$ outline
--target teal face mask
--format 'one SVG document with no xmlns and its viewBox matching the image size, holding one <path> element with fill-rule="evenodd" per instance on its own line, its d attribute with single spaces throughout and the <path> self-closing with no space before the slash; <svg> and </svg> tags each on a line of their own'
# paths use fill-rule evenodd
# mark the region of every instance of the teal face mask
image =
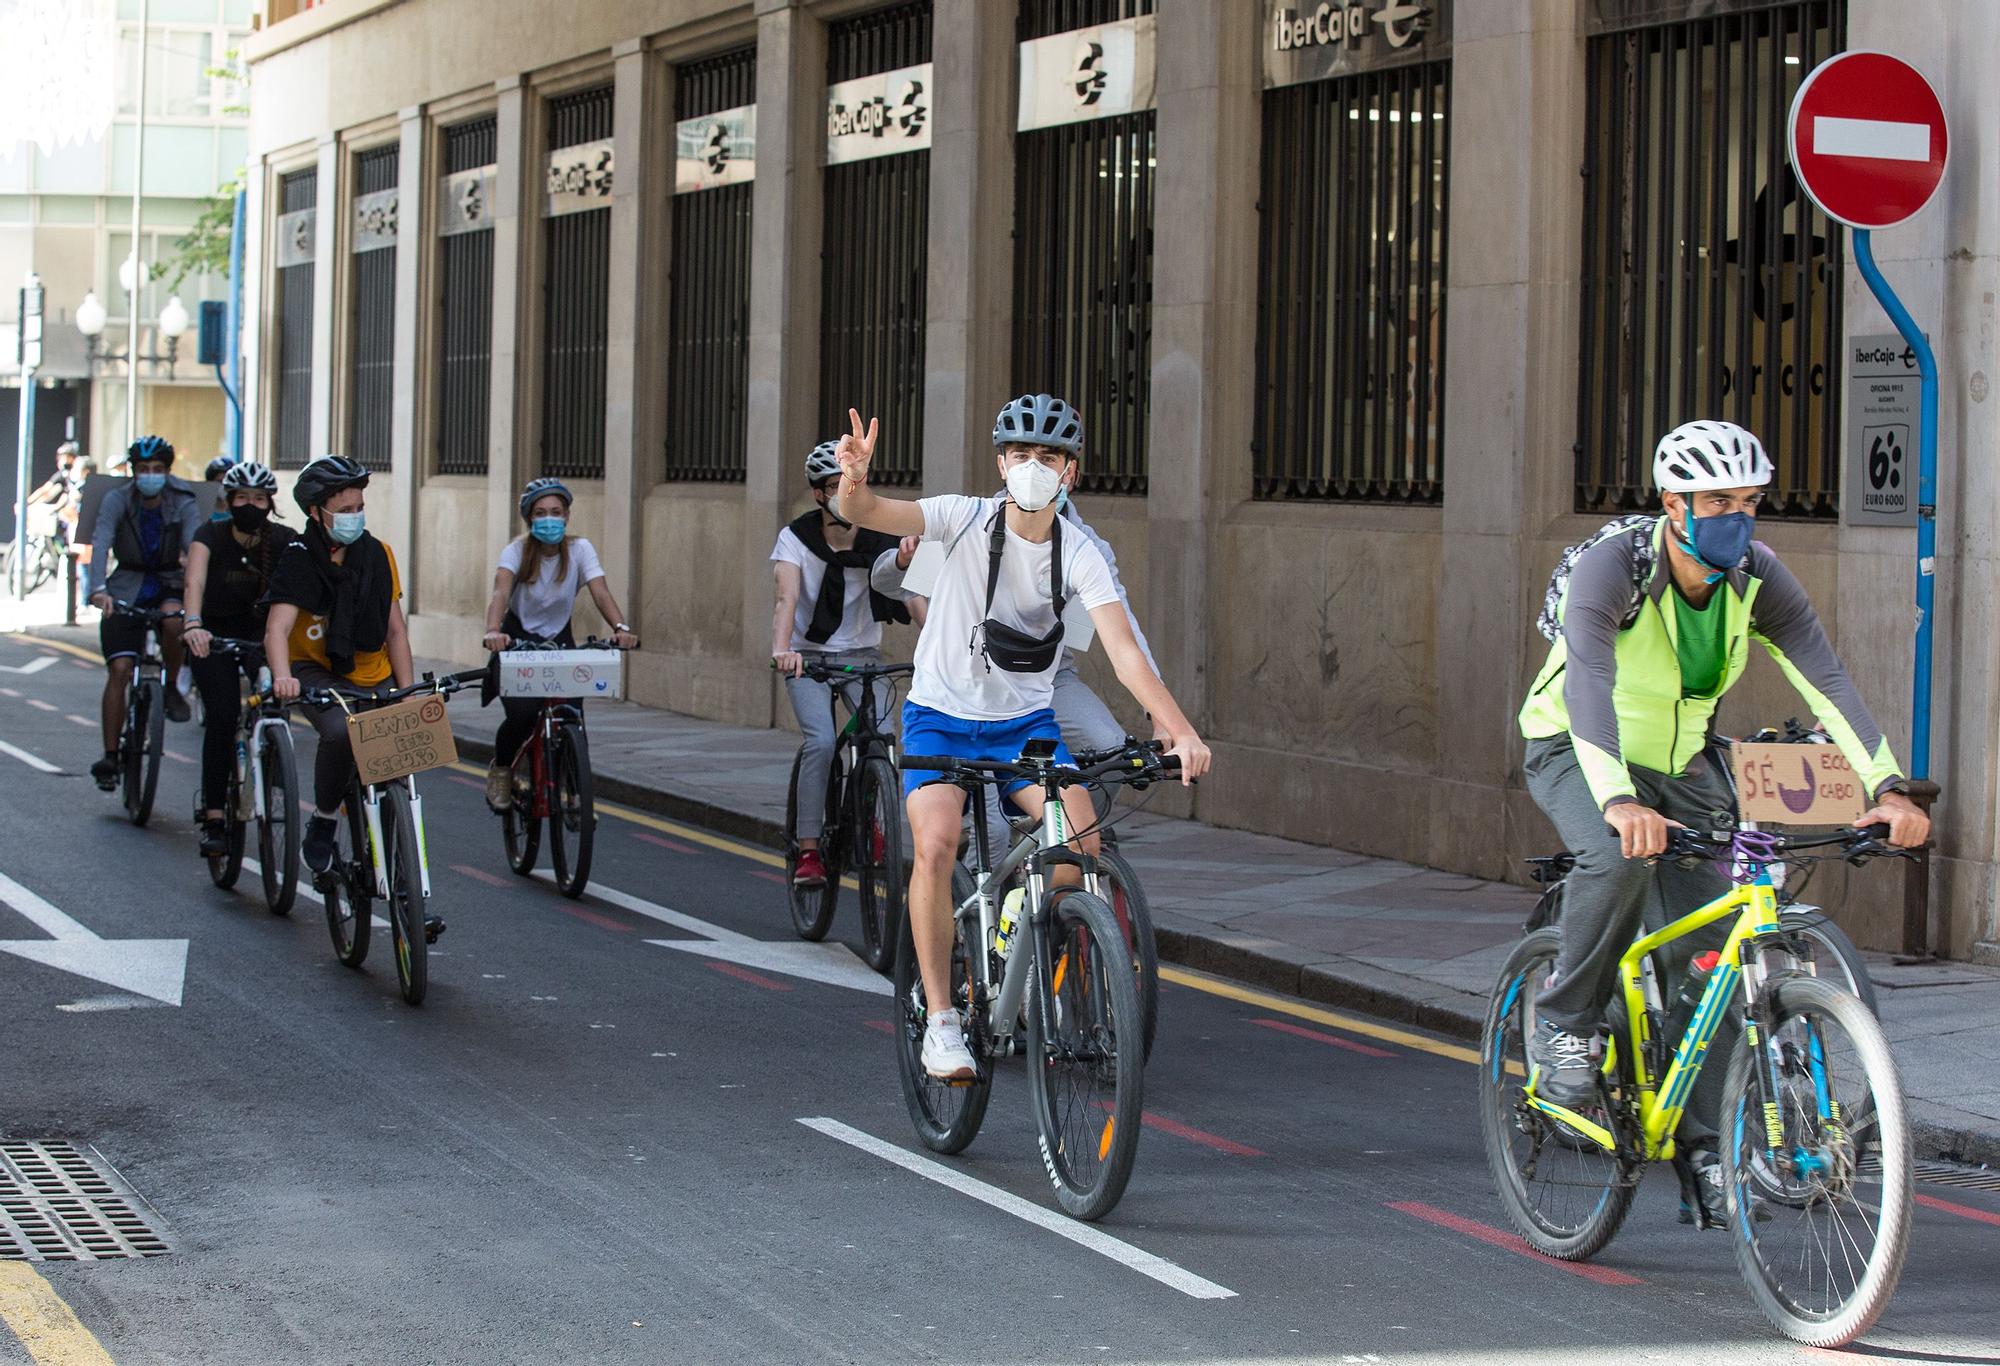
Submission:
<svg viewBox="0 0 2000 1366">
<path fill-rule="evenodd" d="M 232 520 L 231 513 L 223 509 L 217 509 L 212 512 L 209 521 L 217 523 L 224 522 L 228 522 Z"/>
<path fill-rule="evenodd" d="M 135 483 L 142 497 L 150 498 L 159 496 L 165 488 L 167 477 L 164 473 L 140 473 L 135 476 Z"/>
<path fill-rule="evenodd" d="M 341 545 L 348 545 L 359 539 L 365 530 L 365 512 L 360 512 L 331 514 L 328 534 L 332 540 Z"/>
<path fill-rule="evenodd" d="M 558 516 L 532 518 L 530 529 L 532 536 L 541 543 L 551 545 L 561 543 L 566 533 L 566 519 Z"/>
</svg>

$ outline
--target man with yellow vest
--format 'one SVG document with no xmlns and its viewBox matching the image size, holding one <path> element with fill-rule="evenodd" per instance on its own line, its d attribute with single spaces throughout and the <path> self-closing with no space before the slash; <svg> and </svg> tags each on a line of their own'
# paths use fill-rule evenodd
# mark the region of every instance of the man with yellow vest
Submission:
<svg viewBox="0 0 2000 1366">
<path fill-rule="evenodd" d="M 1590 1106 L 1597 1094 L 1592 1040 L 1616 986 L 1617 963 L 1644 921 L 1651 929 L 1724 893 L 1728 883 L 1717 870 L 1649 865 L 1666 850 L 1669 826 L 1728 827 L 1736 822 L 1726 755 L 1713 748 L 1712 722 L 1720 699 L 1744 672 L 1752 639 L 1769 651 L 1850 763 L 1874 805 L 1856 824 L 1886 823 L 1896 846 L 1920 846 L 1928 836 L 1929 819 L 1907 796 L 1898 764 L 1832 648 L 1803 588 L 1766 545 L 1753 541 L 1754 517 L 1774 470 L 1756 436 L 1731 422 L 1695 420 L 1668 432 L 1655 450 L 1654 473 L 1665 513 L 1650 525 L 1600 537 L 1575 557 L 1553 613 L 1560 630 L 1520 713 L 1528 788 L 1577 859 L 1566 886 L 1557 974 L 1538 998 L 1538 1023 L 1528 1048 L 1540 1096 L 1565 1107 Z M 1702 1180 L 1703 1204 L 1721 1197 L 1714 1141 L 1724 1067 L 1705 1068 L 1679 1133 Z M 1676 983 L 1696 950 L 1721 947 L 1728 925 L 1677 942 L 1668 983 Z M 1717 1045 L 1726 1058 L 1740 1023 L 1732 1017 Z"/>
</svg>

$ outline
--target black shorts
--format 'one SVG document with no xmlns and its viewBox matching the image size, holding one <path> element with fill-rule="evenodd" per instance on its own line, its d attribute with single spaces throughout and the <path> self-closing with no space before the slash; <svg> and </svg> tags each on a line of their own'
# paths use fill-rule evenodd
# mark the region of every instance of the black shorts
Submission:
<svg viewBox="0 0 2000 1366">
<path fill-rule="evenodd" d="M 133 617 L 107 613 L 100 622 L 100 650 L 107 663 L 120 657 L 138 657 L 143 649 L 146 626 L 143 621 Z M 181 604 L 178 593 L 168 593 L 153 605 L 162 609 L 178 610 Z"/>
</svg>

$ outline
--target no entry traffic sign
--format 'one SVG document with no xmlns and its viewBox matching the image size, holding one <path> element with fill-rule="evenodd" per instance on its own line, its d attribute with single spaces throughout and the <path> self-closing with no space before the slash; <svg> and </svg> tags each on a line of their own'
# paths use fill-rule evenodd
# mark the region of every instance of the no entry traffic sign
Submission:
<svg viewBox="0 0 2000 1366">
<path fill-rule="evenodd" d="M 1918 70 L 1896 57 L 1874 51 L 1853 51 L 1834 56 L 1808 73 L 1791 106 L 1787 140 L 1793 167 L 1810 196 L 1830 217 L 1857 229 L 1878 229 L 1902 223 L 1925 206 L 1941 182 L 1949 153 L 1943 109 L 1934 90 Z"/>
</svg>

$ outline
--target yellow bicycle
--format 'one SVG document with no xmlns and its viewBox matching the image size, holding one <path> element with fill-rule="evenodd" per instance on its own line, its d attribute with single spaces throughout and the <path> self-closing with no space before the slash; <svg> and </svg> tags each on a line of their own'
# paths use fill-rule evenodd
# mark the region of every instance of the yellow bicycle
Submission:
<svg viewBox="0 0 2000 1366">
<path fill-rule="evenodd" d="M 1552 1257 L 1583 1261 L 1601 1250 L 1619 1230 L 1647 1163 L 1674 1161 L 1697 1223 L 1703 1222 L 1692 1169 L 1672 1137 L 1717 1035 L 1732 1012 L 1744 1025 L 1726 1072 L 1720 1141 L 1727 1228 L 1752 1295 L 1778 1330 L 1810 1346 L 1841 1346 L 1867 1332 L 1886 1306 L 1901 1274 L 1911 1222 L 1912 1148 L 1903 1094 L 1886 1039 L 1872 1013 L 1844 985 L 1818 975 L 1782 924 L 1771 869 L 1801 849 L 1830 848 L 1852 863 L 1905 853 L 1881 842 L 1886 826 L 1804 840 L 1749 830 L 1704 834 L 1675 828 L 1666 857 L 1723 864 L 1735 885 L 1723 896 L 1634 942 L 1619 960 L 1620 993 L 1610 1009 L 1596 1104 L 1571 1110 L 1540 1098 L 1525 1048 L 1536 1024 L 1535 998 L 1552 976 L 1561 939 L 1559 928 L 1534 930 L 1510 954 L 1491 999 L 1482 1039 L 1481 1121 L 1488 1158 L 1508 1216 L 1531 1246 Z M 1733 916 L 1734 925 L 1680 1036 L 1673 1038 L 1651 956 L 1662 947 Z"/>
</svg>

